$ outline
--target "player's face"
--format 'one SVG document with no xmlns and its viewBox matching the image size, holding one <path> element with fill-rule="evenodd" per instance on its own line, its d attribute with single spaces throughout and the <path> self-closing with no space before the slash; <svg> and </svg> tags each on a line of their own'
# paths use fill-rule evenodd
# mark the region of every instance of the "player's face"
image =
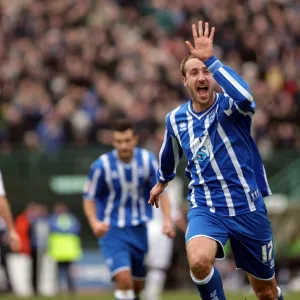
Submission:
<svg viewBox="0 0 300 300">
<path fill-rule="evenodd" d="M 120 159 L 126 162 L 131 160 L 135 146 L 137 145 L 138 139 L 136 134 L 134 134 L 133 130 L 129 129 L 127 130 L 122 132 L 118 131 L 114 131 L 113 134 L 113 143 L 112 143 L 114 147 L 117 151 Z"/>
<path fill-rule="evenodd" d="M 186 62 L 185 67 L 186 75 L 183 79 L 184 81 L 184 85 L 189 89 L 192 99 L 194 103 L 199 105 L 200 107 L 204 109 L 208 107 L 212 104 L 214 99 L 214 95 L 213 91 L 215 86 L 215 81 L 213 78 L 212 74 L 205 65 L 202 61 L 196 58 L 191 58 Z"/>
</svg>

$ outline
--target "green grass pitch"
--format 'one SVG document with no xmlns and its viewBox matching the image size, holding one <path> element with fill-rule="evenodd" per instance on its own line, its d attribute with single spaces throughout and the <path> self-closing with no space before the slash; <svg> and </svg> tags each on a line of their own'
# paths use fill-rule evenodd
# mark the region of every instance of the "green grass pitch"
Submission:
<svg viewBox="0 0 300 300">
<path fill-rule="evenodd" d="M 73 296 L 68 297 L 63 295 L 49 298 L 45 297 L 37 297 L 25 298 L 28 300 L 48 300 L 46 299 L 59 300 L 97 300 L 114 300 L 114 297 L 112 295 L 108 295 L 98 294 L 100 295 L 87 296 L 89 295 Z M 177 291 L 175 292 L 167 292 L 163 294 L 162 300 L 198 300 L 200 299 L 196 292 L 197 291 L 191 292 Z M 226 293 L 227 300 L 256 300 L 255 295 L 248 295 L 244 293 L 236 293 L 234 294 L 230 293 Z M 285 300 L 300 300 L 300 293 L 295 294 L 285 294 Z M 1 300 L 13 300 L 19 299 L 14 296 L 1 296 Z"/>
</svg>

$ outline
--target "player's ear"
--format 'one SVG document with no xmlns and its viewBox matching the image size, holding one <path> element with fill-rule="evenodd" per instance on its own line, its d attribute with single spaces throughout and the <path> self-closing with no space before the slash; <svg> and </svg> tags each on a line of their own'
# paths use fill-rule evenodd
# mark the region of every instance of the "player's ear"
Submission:
<svg viewBox="0 0 300 300">
<path fill-rule="evenodd" d="M 183 80 L 184 86 L 187 86 L 187 81 L 185 75 L 183 78 L 182 76 Z"/>
</svg>

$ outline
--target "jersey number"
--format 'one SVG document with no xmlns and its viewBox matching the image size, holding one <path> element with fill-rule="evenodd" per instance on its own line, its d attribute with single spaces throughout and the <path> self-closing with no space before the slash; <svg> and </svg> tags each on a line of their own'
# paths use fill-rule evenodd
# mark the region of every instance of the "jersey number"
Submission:
<svg viewBox="0 0 300 300">
<path fill-rule="evenodd" d="M 262 262 L 265 263 L 270 262 L 273 258 L 273 242 L 272 240 L 266 245 L 262 246 Z"/>
</svg>

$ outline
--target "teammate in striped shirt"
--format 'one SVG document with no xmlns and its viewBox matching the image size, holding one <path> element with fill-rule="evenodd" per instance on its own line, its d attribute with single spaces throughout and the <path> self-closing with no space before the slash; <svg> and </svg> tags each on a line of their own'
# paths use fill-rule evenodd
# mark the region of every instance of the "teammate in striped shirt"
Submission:
<svg viewBox="0 0 300 300">
<path fill-rule="evenodd" d="M 3 181 L 1 171 L 0 172 L 0 216 L 3 220 L 5 224 L 5 227 L 8 233 L 9 241 L 10 246 L 13 251 L 18 251 L 20 247 L 20 239 L 15 229 L 15 228 L 11 212 L 10 206 L 7 199 Z"/>
<path fill-rule="evenodd" d="M 209 29 L 209 24 L 205 22 L 204 31 L 201 20 L 197 29 L 195 24 L 192 28 L 194 47 L 190 42 L 186 42 L 191 54 L 182 61 L 181 68 L 184 84 L 190 91 L 191 99 L 167 115 L 165 137 L 160 154 L 158 177 L 159 183 L 153 188 L 149 202 L 158 206 L 159 196 L 175 175 L 177 163 L 184 152 L 189 162 L 185 171 L 190 180 L 188 198 L 190 202 L 190 211 L 188 215 L 188 228 L 186 234 L 187 255 L 193 280 L 196 284 L 202 299 L 224 300 L 225 296 L 219 272 L 213 266 L 215 258 L 220 259 L 224 257 L 224 244 L 230 240 L 237 267 L 244 269 L 259 300 L 284 299 L 275 281 L 273 237 L 263 197 L 271 194 L 262 162 L 256 146 L 250 134 L 251 122 L 255 109 L 255 104 L 247 84 L 235 71 L 221 63 L 213 54 L 213 40 L 215 28 Z M 223 92 L 215 93 L 217 83 Z"/>
<path fill-rule="evenodd" d="M 99 238 L 98 242 L 107 265 L 116 284 L 115 298 L 121 300 L 136 300 L 143 287 L 146 273 L 144 262 L 148 247 L 146 222 L 152 218 L 152 207 L 147 204 L 151 189 L 157 182 L 156 174 L 158 166 L 155 156 L 147 150 L 136 147 L 138 140 L 135 127 L 129 120 L 119 120 L 115 125 L 113 131 L 113 142 L 114 150 L 99 157 L 91 166 L 84 192 L 84 210 L 95 236 Z M 163 231 L 170 236 L 175 236 L 175 231 L 171 221 L 169 200 L 166 195 L 162 195 L 162 208 L 164 215 Z"/>
</svg>

